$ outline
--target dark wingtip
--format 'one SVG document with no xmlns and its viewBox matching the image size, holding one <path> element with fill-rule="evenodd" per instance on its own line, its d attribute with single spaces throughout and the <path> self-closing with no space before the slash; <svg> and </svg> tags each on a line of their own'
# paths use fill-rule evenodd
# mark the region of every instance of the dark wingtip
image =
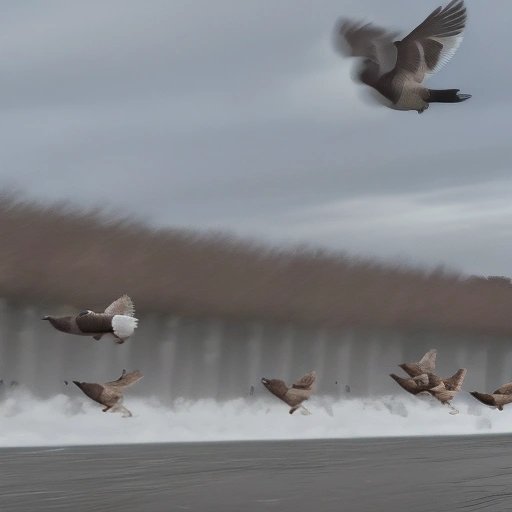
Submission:
<svg viewBox="0 0 512 512">
<path fill-rule="evenodd" d="M 80 387 L 81 383 L 78 381 L 73 381 L 73 382 L 76 386 Z"/>
</svg>

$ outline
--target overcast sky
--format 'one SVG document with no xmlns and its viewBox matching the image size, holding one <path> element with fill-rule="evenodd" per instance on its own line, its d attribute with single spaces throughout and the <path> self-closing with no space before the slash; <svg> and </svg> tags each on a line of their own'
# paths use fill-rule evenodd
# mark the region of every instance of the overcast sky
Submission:
<svg viewBox="0 0 512 512">
<path fill-rule="evenodd" d="M 363 18 L 407 33 L 440 4 L 440 0 L 260 0 L 44 1 L 3 0 L 0 21 L 1 103 L 0 187 L 21 190 L 26 196 L 48 201 L 64 199 L 81 206 L 105 206 L 116 211 L 134 213 L 145 221 L 160 225 L 226 229 L 242 235 L 279 243 L 304 242 L 367 256 L 430 265 L 442 264 L 471 273 L 512 275 L 512 150 L 511 146 L 512 78 L 509 31 L 512 6 L 511 0 L 467 0 L 469 19 L 465 40 L 450 63 L 428 82 L 432 88 L 458 88 L 474 97 L 461 105 L 434 105 L 421 116 L 414 112 L 397 112 L 367 103 L 350 76 L 352 64 L 332 51 L 331 31 L 339 15 Z"/>
</svg>

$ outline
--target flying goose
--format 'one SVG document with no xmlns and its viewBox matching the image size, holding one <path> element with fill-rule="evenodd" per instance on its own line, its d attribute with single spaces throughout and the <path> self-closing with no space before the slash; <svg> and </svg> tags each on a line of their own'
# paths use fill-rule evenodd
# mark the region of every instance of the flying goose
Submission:
<svg viewBox="0 0 512 512">
<path fill-rule="evenodd" d="M 427 88 L 423 83 L 426 78 L 440 70 L 453 56 L 461 43 L 466 22 L 466 8 L 463 0 L 452 0 L 445 7 L 439 6 L 418 26 L 402 40 L 395 40 L 398 34 L 369 23 L 365 24 L 344 19 L 338 22 L 335 33 L 335 47 L 345 57 L 358 57 L 362 59 L 357 75 L 358 80 L 377 91 L 379 102 L 395 110 L 415 110 L 419 113 L 424 112 L 432 102 L 449 103 L 461 102 L 471 98 L 470 94 L 460 94 L 458 89 L 435 90 Z"/>
<path fill-rule="evenodd" d="M 414 395 L 423 395 L 427 394 L 432 396 L 443 404 L 448 406 L 451 410 L 450 414 L 458 414 L 458 410 L 452 406 L 450 402 L 461 389 L 463 381 L 467 372 L 467 369 L 460 369 L 451 377 L 443 379 L 432 373 L 427 373 L 412 377 L 406 378 L 400 377 L 394 374 L 390 374 L 390 377 L 394 379 L 404 390 Z"/>
<path fill-rule="evenodd" d="M 437 349 L 430 349 L 417 363 L 403 363 L 399 365 L 410 377 L 415 377 L 425 373 L 434 373 L 436 361 L 437 353 Z"/>
<path fill-rule="evenodd" d="M 404 378 L 393 373 L 389 376 L 394 380 L 405 390 L 413 395 L 424 394 L 428 394 L 429 390 L 442 384 L 442 379 L 431 373 L 426 373 L 418 375 L 414 377 Z"/>
<path fill-rule="evenodd" d="M 459 370 L 452 376 L 441 380 L 442 382 L 428 391 L 433 396 L 443 404 L 451 408 L 451 414 L 457 414 L 459 411 L 452 406 L 450 402 L 461 389 L 465 377 L 468 370 L 464 368 Z"/>
<path fill-rule="evenodd" d="M 83 393 L 93 400 L 106 407 L 101 410 L 105 412 L 109 411 L 114 412 L 123 412 L 125 418 L 133 415 L 127 408 L 122 405 L 123 399 L 123 393 L 124 389 L 136 383 L 143 377 L 142 373 L 138 370 L 128 373 L 123 369 L 121 377 L 114 381 L 102 384 L 73 381 L 76 386 L 80 388 Z"/>
<path fill-rule="evenodd" d="M 293 414 L 297 409 L 302 408 L 306 414 L 311 414 L 302 404 L 304 401 L 309 399 L 313 391 L 313 386 L 316 379 L 316 375 L 315 371 L 311 371 L 298 380 L 289 388 L 284 381 L 277 379 L 272 379 L 262 378 L 261 383 L 273 394 L 291 407 L 289 414 Z"/>
<path fill-rule="evenodd" d="M 502 386 L 490 394 L 482 393 L 474 391 L 475 392 L 470 392 L 471 395 L 482 403 L 489 406 L 497 408 L 500 411 L 502 411 L 504 406 L 509 403 L 512 403 L 512 383 L 507 383 Z"/>
<path fill-rule="evenodd" d="M 103 313 L 98 313 L 88 310 L 84 310 L 74 316 L 55 317 L 53 316 L 44 316 L 42 320 L 48 320 L 57 330 L 72 334 L 87 336 L 91 336 L 96 340 L 100 340 L 104 335 L 108 336 L 116 342 L 120 344 L 127 340 L 133 333 L 138 323 L 138 319 L 134 317 L 134 305 L 131 299 L 128 295 L 124 295 L 107 307 Z"/>
<path fill-rule="evenodd" d="M 390 376 L 394 380 L 404 389 L 413 395 L 426 394 L 430 395 L 451 408 L 453 415 L 459 412 L 449 403 L 461 389 L 463 381 L 467 372 L 467 369 L 460 369 L 452 376 L 444 379 L 435 374 L 435 369 L 437 353 L 437 349 L 430 349 L 417 363 L 403 363 L 399 365 L 409 376 L 409 378 L 404 378 L 391 373 Z"/>
</svg>

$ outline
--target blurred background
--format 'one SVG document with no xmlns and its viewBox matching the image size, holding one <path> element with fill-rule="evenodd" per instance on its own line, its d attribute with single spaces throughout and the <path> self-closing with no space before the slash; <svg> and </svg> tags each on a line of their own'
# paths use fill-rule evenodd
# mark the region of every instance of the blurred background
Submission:
<svg viewBox="0 0 512 512">
<path fill-rule="evenodd" d="M 505 44 L 510 1 L 494 0 L 492 10 L 486 3 L 467 0 L 469 19 L 465 40 L 451 63 L 430 81 L 432 86 L 460 88 L 474 97 L 461 105 L 434 105 L 424 114 L 397 112 L 371 105 L 351 78 L 351 62 L 340 58 L 332 48 L 332 30 L 339 15 L 359 18 L 408 32 L 439 4 L 437 0 L 411 1 L 287 0 L 270 3 L 222 0 L 211 2 L 53 1 L 40 5 L 7 0 L 0 21 L 2 73 L 0 141 L 0 375 L 5 389 L 14 382 L 45 398 L 70 391 L 64 380 L 111 381 L 124 368 L 140 368 L 146 376 L 132 393 L 172 401 L 178 398 L 223 400 L 248 395 L 262 376 L 292 379 L 316 368 L 319 394 L 339 398 L 401 392 L 387 375 L 402 360 L 415 360 L 433 346 L 439 349 L 439 370 L 447 376 L 463 365 L 469 367 L 467 385 L 489 390 L 512 378 L 510 258 L 512 239 L 510 116 L 512 77 Z M 141 324 L 132 338 L 121 346 L 61 334 L 39 319 L 45 314 L 71 314 L 86 308 L 101 310 L 124 292 L 133 298 Z"/>
</svg>

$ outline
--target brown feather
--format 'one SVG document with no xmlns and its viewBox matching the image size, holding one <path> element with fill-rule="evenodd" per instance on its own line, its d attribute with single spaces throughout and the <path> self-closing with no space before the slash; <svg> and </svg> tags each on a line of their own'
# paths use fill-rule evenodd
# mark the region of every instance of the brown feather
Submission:
<svg viewBox="0 0 512 512">
<path fill-rule="evenodd" d="M 426 72 L 431 72 L 435 69 L 443 55 L 444 46 L 443 41 L 449 43 L 450 39 L 463 33 L 466 21 L 466 9 L 462 0 L 451 1 L 445 8 L 438 8 L 417 27 L 398 43 L 398 53 L 396 66 L 392 73 L 396 75 L 401 70 L 411 73 L 410 79 L 418 83 L 422 82 Z"/>
<path fill-rule="evenodd" d="M 123 399 L 123 390 L 127 387 L 132 385 L 139 381 L 143 376 L 141 372 L 137 370 L 129 373 L 123 370 L 122 375 L 116 380 L 102 384 L 73 381 L 89 398 L 109 408 L 115 408 L 126 413 L 131 414 L 127 409 L 121 406 Z"/>
<path fill-rule="evenodd" d="M 133 385 L 137 382 L 143 378 L 143 374 L 137 370 L 128 373 L 123 369 L 123 374 L 117 380 L 106 383 L 105 382 L 105 386 L 116 387 L 114 388 L 123 389 Z"/>
<path fill-rule="evenodd" d="M 76 323 L 78 327 L 82 333 L 106 333 L 113 332 L 112 324 L 112 320 L 113 316 L 102 313 L 97 313 L 91 312 L 84 315 L 80 315 L 76 317 Z"/>
<path fill-rule="evenodd" d="M 494 397 L 492 394 L 481 393 L 477 392 L 470 392 L 471 395 L 478 400 L 484 404 L 490 406 L 494 406 L 496 405 Z"/>
<path fill-rule="evenodd" d="M 419 25 L 404 38 L 403 41 L 415 41 L 435 37 L 451 37 L 460 34 L 464 29 L 467 16 L 463 0 L 456 0 L 451 2 L 444 8 L 440 7 L 436 9 Z"/>
<path fill-rule="evenodd" d="M 453 376 L 449 378 L 443 379 L 445 385 L 448 390 L 457 392 L 461 390 L 463 382 L 467 372 L 467 369 L 459 369 Z"/>
<path fill-rule="evenodd" d="M 81 389 L 84 394 L 93 400 L 101 404 L 104 404 L 101 400 L 101 396 L 104 389 L 102 385 L 96 383 L 92 383 L 73 381 L 74 384 Z"/>
<path fill-rule="evenodd" d="M 298 389 L 303 389 L 310 390 L 312 387 L 316 379 L 316 373 L 315 371 L 311 371 L 302 377 L 293 384 L 292 387 Z"/>
<path fill-rule="evenodd" d="M 269 379 L 263 378 L 262 381 L 263 385 L 273 394 L 277 397 L 283 400 L 285 395 L 288 390 L 288 387 L 285 382 L 279 379 Z"/>
<path fill-rule="evenodd" d="M 290 406 L 295 407 L 299 405 L 304 401 L 310 398 L 312 392 L 312 388 L 317 374 L 313 371 L 307 374 L 297 381 L 292 387 L 288 387 L 285 382 L 279 379 L 270 379 L 262 378 L 261 382 L 270 392 Z M 294 409 L 289 412 L 293 414 Z"/>
<path fill-rule="evenodd" d="M 116 300 L 106 308 L 104 313 L 107 315 L 124 315 L 133 317 L 135 313 L 135 308 L 133 302 L 129 296 L 125 294 Z"/>
<path fill-rule="evenodd" d="M 505 394 L 503 395 L 511 394 L 512 392 L 512 383 L 508 383 L 501 386 L 501 387 L 496 390 L 495 390 L 493 394 Z"/>
<path fill-rule="evenodd" d="M 423 48 L 425 63 L 430 70 L 433 70 L 437 64 L 440 56 L 443 49 L 443 45 L 439 41 L 431 39 L 427 39 L 421 43 Z"/>
<path fill-rule="evenodd" d="M 417 363 L 403 363 L 399 365 L 410 377 L 414 377 L 421 374 L 426 373 L 433 373 L 435 370 L 437 351 L 436 349 L 430 349 Z"/>
</svg>

